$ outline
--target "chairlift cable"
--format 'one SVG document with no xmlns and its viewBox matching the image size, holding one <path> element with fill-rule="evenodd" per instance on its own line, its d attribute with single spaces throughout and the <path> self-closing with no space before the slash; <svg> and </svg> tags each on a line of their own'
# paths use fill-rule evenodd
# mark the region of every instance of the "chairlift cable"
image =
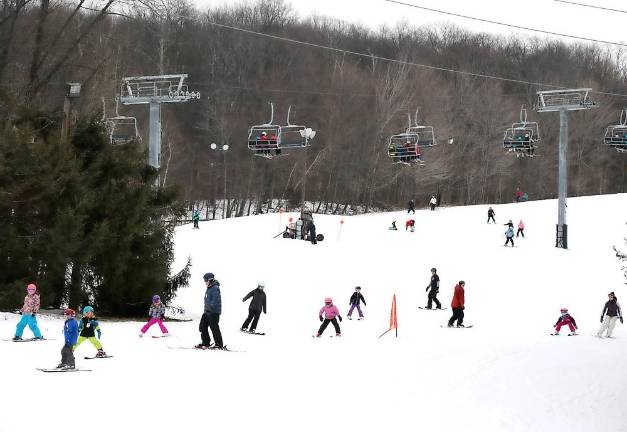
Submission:
<svg viewBox="0 0 627 432">
<path fill-rule="evenodd" d="M 623 10 L 594 5 L 564 0 L 552 0 L 556 2 L 563 3 L 578 6 L 590 8 L 603 10 L 613 12 L 623 13 L 627 14 L 627 10 Z"/>
</svg>

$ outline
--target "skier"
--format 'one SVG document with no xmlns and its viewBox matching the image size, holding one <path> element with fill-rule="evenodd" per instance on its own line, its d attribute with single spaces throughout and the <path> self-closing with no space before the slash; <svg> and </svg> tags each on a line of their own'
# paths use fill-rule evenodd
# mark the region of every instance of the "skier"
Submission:
<svg viewBox="0 0 627 432">
<path fill-rule="evenodd" d="M 415 213 L 415 203 L 413 199 L 408 202 L 408 209 L 407 213 L 408 215 L 411 211 L 414 215 Z"/>
<path fill-rule="evenodd" d="M 166 327 L 164 326 L 163 321 L 165 317 L 165 306 L 161 302 L 159 294 L 152 297 L 152 303 L 149 310 L 149 319 L 147 323 L 141 328 L 139 337 L 142 337 L 152 325 L 157 324 L 162 332 L 163 336 L 166 337 L 170 335 Z"/>
<path fill-rule="evenodd" d="M 441 309 L 441 304 L 437 298 L 437 295 L 439 291 L 439 278 L 436 268 L 431 269 L 432 276 L 431 274 L 430 284 L 426 287 L 426 291 L 429 291 L 428 296 L 428 301 L 426 309 L 432 309 L 432 302 L 435 302 L 436 306 L 436 309 Z"/>
<path fill-rule="evenodd" d="M 200 214 L 198 210 L 195 210 L 193 213 L 193 218 L 192 216 L 193 224 L 193 228 L 195 229 L 199 229 L 199 226 Z"/>
<path fill-rule="evenodd" d="M 575 320 L 568 312 L 567 308 L 562 308 L 560 311 L 561 314 L 554 326 L 555 330 L 554 335 L 559 335 L 559 332 L 562 326 L 567 325 L 571 332 L 569 335 L 576 335 L 576 331 L 577 327 Z"/>
<path fill-rule="evenodd" d="M 518 186 L 516 189 L 515 196 L 517 204 L 519 201 L 520 203 L 522 196 L 523 198 L 523 193 Z"/>
<path fill-rule="evenodd" d="M 431 211 L 434 211 L 437 204 L 437 199 L 435 195 L 432 195 L 432 196 L 429 203 Z"/>
<path fill-rule="evenodd" d="M 488 214 L 488 219 L 487 221 L 488 225 L 490 222 L 490 218 L 496 225 L 495 217 L 494 219 L 495 214 L 494 209 L 493 211 L 492 207 L 489 207 Z"/>
<path fill-rule="evenodd" d="M 453 313 L 452 317 L 448 320 L 448 327 L 453 327 L 453 323 L 457 320 L 457 327 L 464 327 L 463 322 L 465 305 L 465 291 L 464 289 L 465 285 L 465 281 L 459 281 L 459 283 L 455 286 L 453 299 L 452 300 L 451 305 Z"/>
<path fill-rule="evenodd" d="M 107 355 L 103 349 L 99 339 L 101 339 L 101 332 L 98 321 L 96 319 L 94 313 L 94 308 L 91 306 L 85 306 L 83 309 L 83 316 L 79 322 L 79 328 L 78 326 L 79 335 L 75 344 L 74 351 L 83 341 L 88 340 L 97 350 L 96 357 L 106 357 Z"/>
<path fill-rule="evenodd" d="M 78 325 L 75 319 L 76 313 L 73 309 L 69 309 L 64 310 L 64 314 L 67 318 L 64 324 L 64 345 L 61 351 L 61 363 L 56 367 L 59 369 L 75 369 L 75 358 L 73 352 L 73 348 L 77 341 L 79 331 L 78 330 Z"/>
<path fill-rule="evenodd" d="M 410 219 L 406 221 L 406 226 L 405 224 L 406 232 L 409 227 L 410 229 L 410 231 L 414 233 L 415 221 L 414 219 Z"/>
<path fill-rule="evenodd" d="M 249 305 L 249 313 L 240 330 L 246 332 L 255 333 L 258 322 L 262 311 L 266 315 L 266 295 L 264 291 L 265 286 L 264 282 L 259 282 L 256 288 L 247 294 L 242 301 L 244 302 L 252 297 L 252 299 Z M 251 324 L 250 331 L 248 328 L 249 324 Z"/>
<path fill-rule="evenodd" d="M 513 229 L 510 225 L 505 233 L 506 239 L 505 245 L 503 246 L 507 246 L 510 241 L 513 248 L 514 246 L 514 239 L 513 241 L 514 233 Z"/>
<path fill-rule="evenodd" d="M 40 296 L 38 292 L 36 284 L 31 283 L 27 285 L 27 294 L 25 297 L 23 306 L 20 312 L 22 316 L 16 327 L 15 335 L 13 338 L 14 341 L 22 340 L 23 331 L 27 325 L 33 333 L 34 339 L 41 340 L 43 337 L 37 324 L 36 315 L 38 313 L 40 306 Z"/>
<path fill-rule="evenodd" d="M 520 233 L 524 239 L 525 236 L 524 235 L 524 230 L 525 226 L 522 220 L 522 218 L 519 222 L 518 227 L 517 233 L 516 234 L 517 239 Z"/>
<path fill-rule="evenodd" d="M 315 337 L 320 337 L 330 322 L 332 324 L 336 332 L 336 336 L 341 336 L 341 330 L 337 320 L 342 321 L 339 311 L 335 305 L 333 305 L 331 298 L 327 297 L 325 300 L 325 305 L 320 309 L 319 314 L 319 318 L 322 323 Z"/>
<path fill-rule="evenodd" d="M 397 230 L 396 223 L 396 221 L 393 221 L 391 227 L 387 228 L 390 230 Z"/>
<path fill-rule="evenodd" d="M 598 331 L 596 335 L 598 337 L 602 337 L 603 332 L 607 330 L 606 337 L 610 338 L 614 329 L 617 320 L 620 320 L 621 324 L 623 323 L 623 319 L 620 306 L 613 291 L 608 294 L 609 300 L 605 303 L 601 317 L 601 322 L 602 324 Z"/>
<path fill-rule="evenodd" d="M 347 315 L 348 319 L 351 320 L 351 316 L 354 309 L 356 308 L 358 312 L 359 316 L 358 320 L 363 320 L 364 316 L 361 310 L 360 306 L 360 302 L 363 302 L 365 307 L 366 305 L 365 299 L 361 293 L 361 286 L 355 287 L 355 292 L 351 296 L 349 302 L 350 307 L 349 311 Z"/>
<path fill-rule="evenodd" d="M 315 245 L 317 244 L 316 233 L 316 228 L 314 223 L 313 220 L 309 222 L 309 224 L 308 228 L 311 244 Z"/>
<path fill-rule="evenodd" d="M 207 287 L 204 299 L 204 312 L 201 318 L 199 326 L 199 330 L 201 334 L 201 344 L 196 345 L 196 348 L 206 349 L 211 347 L 211 339 L 208 330 L 210 328 L 215 341 L 214 349 L 224 349 L 222 337 L 219 325 L 219 320 L 221 312 L 221 303 L 220 284 L 215 278 L 213 273 L 207 273 L 203 275 L 203 279 Z"/>
<path fill-rule="evenodd" d="M 508 223 L 502 225 L 507 226 L 513 229 L 514 227 L 514 225 L 511 219 L 508 222 Z"/>
</svg>

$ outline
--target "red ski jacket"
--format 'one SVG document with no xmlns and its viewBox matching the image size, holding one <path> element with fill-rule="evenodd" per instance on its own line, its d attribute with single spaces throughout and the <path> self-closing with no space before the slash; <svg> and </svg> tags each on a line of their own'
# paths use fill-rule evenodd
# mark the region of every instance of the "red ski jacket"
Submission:
<svg viewBox="0 0 627 432">
<path fill-rule="evenodd" d="M 458 284 L 455 286 L 454 295 L 451 304 L 452 309 L 453 308 L 459 308 L 464 307 L 464 288 Z"/>
</svg>

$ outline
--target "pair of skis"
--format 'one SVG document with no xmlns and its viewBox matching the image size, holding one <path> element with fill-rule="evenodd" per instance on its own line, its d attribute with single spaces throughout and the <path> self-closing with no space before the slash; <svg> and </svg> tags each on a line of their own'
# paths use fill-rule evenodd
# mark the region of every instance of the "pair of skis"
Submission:
<svg viewBox="0 0 627 432">
<path fill-rule="evenodd" d="M 21 342 L 19 343 L 28 342 L 32 342 L 47 341 L 51 341 L 56 339 L 51 339 L 45 338 L 41 337 L 43 338 L 36 338 L 16 339 L 18 340 L 12 339 L 1 339 L 2 341 L 13 342 Z"/>
<path fill-rule="evenodd" d="M 37 370 L 47 373 L 55 373 L 76 372 L 91 372 L 91 369 L 71 368 L 37 368 Z M 111 358 L 114 356 L 108 355 L 104 356 L 94 356 L 90 357 L 85 355 L 84 359 L 87 360 L 106 358 Z"/>
</svg>

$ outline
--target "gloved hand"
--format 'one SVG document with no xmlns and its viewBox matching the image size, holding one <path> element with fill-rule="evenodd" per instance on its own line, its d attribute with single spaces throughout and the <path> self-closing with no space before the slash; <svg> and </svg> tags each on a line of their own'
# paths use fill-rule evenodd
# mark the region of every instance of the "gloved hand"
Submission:
<svg viewBox="0 0 627 432">
<path fill-rule="evenodd" d="M 33 312 L 32 314 L 31 312 L 31 316 L 34 317 L 37 315 Z"/>
<path fill-rule="evenodd" d="M 425 290 L 425 292 L 429 290 L 429 288 L 428 286 Z"/>
<path fill-rule="evenodd" d="M 322 323 L 323 319 L 321 315 L 320 316 L 319 314 L 319 319 Z"/>
<path fill-rule="evenodd" d="M 621 324 L 623 324 L 623 317 L 622 316 L 618 319 L 620 319 Z"/>
<path fill-rule="evenodd" d="M 603 318 L 605 317 L 601 316 L 600 321 L 602 324 L 603 322 Z"/>
<path fill-rule="evenodd" d="M 101 339 L 101 330 L 98 329 L 97 331 L 97 335 L 98 339 Z"/>
<path fill-rule="evenodd" d="M 341 323 L 342 321 L 342 317 L 338 315 L 338 318 Z"/>
</svg>

